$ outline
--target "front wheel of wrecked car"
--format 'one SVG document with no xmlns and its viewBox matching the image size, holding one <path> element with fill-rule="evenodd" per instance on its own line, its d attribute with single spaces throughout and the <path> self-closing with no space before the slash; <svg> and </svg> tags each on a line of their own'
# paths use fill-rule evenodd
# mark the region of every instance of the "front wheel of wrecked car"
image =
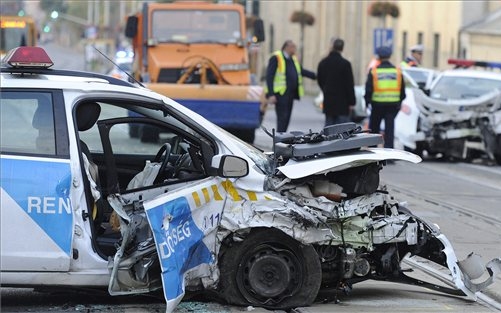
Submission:
<svg viewBox="0 0 501 313">
<path fill-rule="evenodd" d="M 293 239 L 277 229 L 254 229 L 241 243 L 233 242 L 227 246 L 220 259 L 220 283 L 219 288 L 222 295 L 228 303 L 236 305 L 250 305 L 273 309 L 289 309 L 294 307 L 311 305 L 315 299 L 319 290 L 321 282 L 321 264 L 315 249 L 310 245 L 304 245 Z"/>
</svg>

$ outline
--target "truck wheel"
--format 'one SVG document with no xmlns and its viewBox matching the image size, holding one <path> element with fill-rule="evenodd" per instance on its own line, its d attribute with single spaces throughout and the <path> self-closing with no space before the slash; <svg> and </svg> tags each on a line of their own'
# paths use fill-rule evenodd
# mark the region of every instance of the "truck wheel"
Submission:
<svg viewBox="0 0 501 313">
<path fill-rule="evenodd" d="M 140 136 L 141 142 L 144 142 L 157 143 L 159 139 L 159 133 L 157 128 L 145 125 L 141 127 Z"/>
<path fill-rule="evenodd" d="M 497 136 L 496 140 L 497 144 L 494 155 L 496 162 L 499 165 L 501 165 L 501 135 L 497 135 Z"/>
<path fill-rule="evenodd" d="M 416 142 L 416 149 L 413 149 L 407 146 L 404 146 L 404 149 L 405 151 L 413 153 L 421 157 L 423 157 L 424 145 L 424 143 L 422 142 Z"/>
<path fill-rule="evenodd" d="M 246 129 L 230 128 L 226 128 L 226 130 L 240 139 L 248 143 L 253 144 L 255 139 L 255 129 Z"/>
<path fill-rule="evenodd" d="M 132 138 L 139 138 L 140 134 L 139 127 L 138 125 L 129 125 L 129 136 Z"/>
<path fill-rule="evenodd" d="M 272 309 L 279 309 L 284 310 L 300 306 L 307 306 L 312 304 L 318 293 L 322 279 L 321 266 L 319 258 L 314 248 L 310 245 L 304 245 L 293 239 L 277 229 L 262 229 L 253 229 L 246 239 L 240 243 L 234 242 L 222 252 L 219 262 L 220 270 L 219 292 L 228 303 L 236 305 L 252 305 Z"/>
</svg>

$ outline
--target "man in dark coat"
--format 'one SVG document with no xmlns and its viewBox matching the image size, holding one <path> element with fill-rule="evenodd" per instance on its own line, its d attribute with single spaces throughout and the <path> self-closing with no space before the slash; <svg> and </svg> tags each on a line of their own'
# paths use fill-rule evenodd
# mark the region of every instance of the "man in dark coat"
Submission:
<svg viewBox="0 0 501 313">
<path fill-rule="evenodd" d="M 331 53 L 319 63 L 317 71 L 317 79 L 319 86 L 323 93 L 324 98 L 323 107 L 323 111 L 325 115 L 325 126 L 347 122 L 351 121 L 350 115 L 356 103 L 354 88 L 354 81 L 351 63 L 340 55 L 344 47 L 344 41 L 340 38 L 331 41 Z"/>
</svg>

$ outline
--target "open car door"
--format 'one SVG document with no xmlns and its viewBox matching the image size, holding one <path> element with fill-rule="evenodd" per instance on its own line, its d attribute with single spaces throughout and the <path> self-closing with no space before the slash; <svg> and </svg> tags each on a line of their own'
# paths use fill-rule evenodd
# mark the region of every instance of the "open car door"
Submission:
<svg viewBox="0 0 501 313">
<path fill-rule="evenodd" d="M 144 205 L 149 224 L 152 230 L 160 261 L 162 284 L 168 311 L 173 310 L 184 296 L 185 278 L 188 274 L 190 280 L 211 279 L 215 267 L 216 257 L 216 231 L 219 224 L 226 196 L 226 192 L 219 178 L 210 178 L 204 181 L 154 200 L 146 202 Z"/>
<path fill-rule="evenodd" d="M 212 164 L 220 164 L 213 169 L 214 175 L 191 183 L 139 204 L 129 203 L 118 195 L 109 195 L 108 200 L 115 211 L 120 217 L 122 241 L 114 258 L 109 265 L 112 272 L 109 287 L 110 294 L 115 295 L 148 292 L 162 287 L 167 304 L 167 312 L 172 311 L 184 296 L 186 284 L 209 284 L 217 282 L 216 260 L 217 252 L 216 235 L 224 207 L 232 204 L 226 199 L 235 193 L 231 178 L 247 176 L 249 168 L 246 161 L 236 156 L 218 155 L 213 158 Z"/>
</svg>

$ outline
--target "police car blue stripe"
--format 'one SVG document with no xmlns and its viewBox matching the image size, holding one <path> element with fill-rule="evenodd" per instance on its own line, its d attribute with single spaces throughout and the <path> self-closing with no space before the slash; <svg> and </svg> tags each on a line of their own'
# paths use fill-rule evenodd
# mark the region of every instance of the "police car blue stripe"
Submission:
<svg viewBox="0 0 501 313">
<path fill-rule="evenodd" d="M 40 159 L 30 158 L 8 157 L 2 156 L 0 172 L 0 185 L 14 200 L 47 234 L 68 256 L 71 251 L 73 220 L 72 209 L 70 200 L 71 174 L 70 164 L 68 160 L 56 160 L 52 161 Z M 10 208 L 2 208 L 2 210 L 7 210 Z"/>
<path fill-rule="evenodd" d="M 154 237 L 161 262 L 163 286 L 166 300 L 168 301 L 173 300 L 184 294 L 184 285 L 183 281 L 185 272 L 203 263 L 212 263 L 213 259 L 208 247 L 203 243 L 204 234 L 197 226 L 193 219 L 188 200 L 184 197 L 180 197 L 161 205 L 151 208 L 146 211 L 149 221 L 154 233 Z"/>
</svg>

